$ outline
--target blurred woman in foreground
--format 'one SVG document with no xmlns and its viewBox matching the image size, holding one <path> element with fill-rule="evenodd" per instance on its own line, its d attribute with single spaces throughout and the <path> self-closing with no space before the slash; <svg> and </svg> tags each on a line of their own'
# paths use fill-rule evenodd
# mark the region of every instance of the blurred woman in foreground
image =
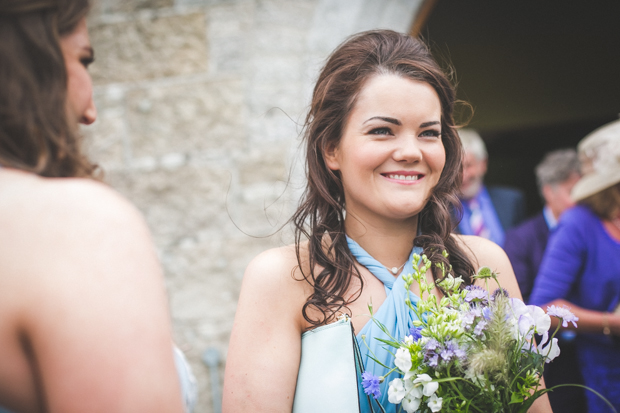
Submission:
<svg viewBox="0 0 620 413">
<path fill-rule="evenodd" d="M 88 0 L 1 0 L 0 5 L 0 187 L 0 372 L 0 405 L 18 412 L 183 412 L 182 401 L 171 346 L 171 330 L 161 270 L 146 225 L 137 210 L 112 190 L 92 179 L 97 168 L 81 154 L 78 123 L 91 124 L 96 117 L 88 65 L 94 60 L 85 21 L 89 5 Z"/>
</svg>

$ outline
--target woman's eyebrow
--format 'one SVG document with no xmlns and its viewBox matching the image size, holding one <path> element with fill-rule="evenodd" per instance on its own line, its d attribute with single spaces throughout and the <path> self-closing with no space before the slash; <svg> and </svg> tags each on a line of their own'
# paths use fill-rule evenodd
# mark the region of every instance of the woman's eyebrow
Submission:
<svg viewBox="0 0 620 413">
<path fill-rule="evenodd" d="M 367 119 L 364 123 L 364 124 L 372 120 L 378 119 L 390 123 L 401 126 L 402 124 L 398 119 L 387 117 L 377 116 Z"/>
<path fill-rule="evenodd" d="M 423 128 L 431 126 L 440 124 L 440 122 L 438 121 L 433 121 L 429 122 L 421 123 L 420 128 Z"/>
</svg>

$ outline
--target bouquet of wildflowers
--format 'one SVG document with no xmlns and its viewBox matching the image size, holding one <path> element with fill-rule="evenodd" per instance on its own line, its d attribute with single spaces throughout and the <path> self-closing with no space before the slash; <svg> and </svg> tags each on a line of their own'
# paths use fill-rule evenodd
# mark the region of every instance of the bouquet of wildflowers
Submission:
<svg viewBox="0 0 620 413">
<path fill-rule="evenodd" d="M 482 267 L 473 278 L 485 280 L 487 289 L 476 286 L 461 288 L 462 278 L 451 276 L 451 269 L 437 263 L 444 276 L 437 284 L 447 294 L 440 300 L 430 292 L 435 285 L 427 283 L 426 274 L 432 264 L 423 254 L 413 260 L 421 263 L 412 274 L 403 275 L 407 291 L 406 303 L 418 317 L 408 336 L 398 339 L 391 337 L 388 331 L 375 320 L 390 339 L 382 341 L 396 349 L 393 371 L 398 370 L 403 376 L 389 382 L 388 397 L 390 403 L 401 404 L 405 412 L 478 412 L 525 413 L 536 399 L 549 390 L 538 387 L 545 365 L 560 354 L 556 336 L 559 325 L 549 338 L 550 314 L 560 319 L 565 328 L 570 321 L 576 326 L 577 318 L 566 308 L 550 306 L 546 314 L 540 307 L 524 304 L 521 300 L 509 297 L 507 292 L 500 288 L 491 293 L 488 290 L 489 279 L 497 282 L 497 274 L 487 267 Z M 363 385 L 368 394 L 375 393 L 382 378 L 364 372 Z M 409 295 L 409 288 L 414 281 L 418 283 L 422 298 L 412 305 Z M 534 341 L 534 334 L 543 336 L 537 347 Z"/>
</svg>

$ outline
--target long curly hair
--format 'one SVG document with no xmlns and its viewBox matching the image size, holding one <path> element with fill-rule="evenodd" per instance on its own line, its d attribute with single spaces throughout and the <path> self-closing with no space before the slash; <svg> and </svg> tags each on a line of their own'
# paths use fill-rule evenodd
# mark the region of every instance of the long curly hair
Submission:
<svg viewBox="0 0 620 413">
<path fill-rule="evenodd" d="M 71 33 L 88 13 L 90 6 L 89 0 L 1 0 L 0 5 L 0 104 L 0 165 L 28 171 L 45 177 L 92 177 L 98 169 L 81 153 L 81 140 L 77 125 L 70 121 L 66 113 L 67 87 L 68 79 L 60 43 L 62 37 Z"/>
<path fill-rule="evenodd" d="M 305 121 L 304 137 L 306 150 L 306 164 L 307 184 L 299 206 L 291 220 L 295 228 L 295 239 L 297 259 L 303 279 L 313 287 L 313 292 L 308 298 L 302 310 L 304 318 L 312 325 L 321 325 L 333 319 L 335 315 L 343 310 L 349 312 L 347 305 L 359 298 L 363 287 L 363 281 L 355 266 L 355 260 L 348 247 L 345 234 L 344 215 L 346 209 L 343 186 L 339 172 L 328 169 L 323 153 L 339 144 L 348 117 L 364 84 L 370 77 L 380 74 L 392 74 L 429 84 L 438 94 L 442 110 L 441 127 L 446 160 L 441 176 L 427 203 L 419 215 L 420 235 L 412 234 L 413 245 L 422 247 L 431 261 L 451 265 L 454 273 L 464 277 L 466 285 L 470 283 L 474 268 L 464 252 L 450 235 L 453 229 L 450 211 L 461 211 L 458 192 L 462 176 L 462 163 L 463 151 L 453 119 L 455 92 L 449 80 L 434 60 L 425 44 L 415 38 L 389 30 L 377 30 L 357 34 L 349 38 L 332 53 L 321 72 L 313 92 L 311 107 Z M 348 300 L 344 298 L 356 277 L 359 281 L 359 290 Z M 307 238 L 309 259 L 303 266 L 301 244 Z M 440 269 L 433 267 L 433 276 L 436 281 L 441 277 Z M 315 315 L 317 309 L 319 313 L 318 319 L 310 316 L 310 310 Z M 441 254 L 445 249 L 449 252 L 448 259 Z"/>
</svg>

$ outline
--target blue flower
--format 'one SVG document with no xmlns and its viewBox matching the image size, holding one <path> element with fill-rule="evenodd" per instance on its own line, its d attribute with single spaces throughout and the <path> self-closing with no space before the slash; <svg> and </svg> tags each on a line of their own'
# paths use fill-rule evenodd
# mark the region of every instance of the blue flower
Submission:
<svg viewBox="0 0 620 413">
<path fill-rule="evenodd" d="M 379 386 L 381 381 L 379 377 L 372 374 L 372 373 L 365 371 L 367 372 L 362 373 L 362 383 L 364 391 L 367 395 L 373 395 L 374 399 L 378 399 L 381 395 L 380 387 Z"/>
<path fill-rule="evenodd" d="M 413 341 L 415 341 L 419 340 L 422 336 L 421 332 L 422 328 L 423 327 L 411 327 L 409 331 L 411 336 L 413 337 Z"/>
<path fill-rule="evenodd" d="M 492 310 L 488 307 L 484 307 L 482 311 L 482 314 L 486 320 L 490 320 L 492 316 Z"/>
</svg>

